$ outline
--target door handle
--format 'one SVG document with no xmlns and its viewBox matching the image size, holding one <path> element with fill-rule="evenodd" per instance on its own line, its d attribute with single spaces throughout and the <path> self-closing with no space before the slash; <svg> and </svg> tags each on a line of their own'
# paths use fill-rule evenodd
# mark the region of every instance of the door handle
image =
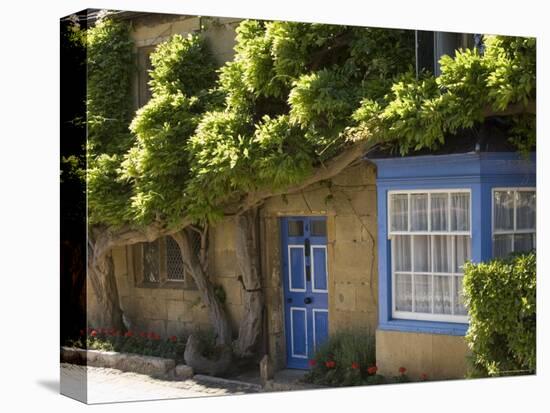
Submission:
<svg viewBox="0 0 550 413">
<path fill-rule="evenodd" d="M 310 265 L 306 265 L 306 281 L 311 281 L 311 270 Z"/>
<path fill-rule="evenodd" d="M 307 297 L 304 299 L 304 303 L 307 304 L 311 304 L 313 300 L 312 299 L 311 297 Z"/>
</svg>

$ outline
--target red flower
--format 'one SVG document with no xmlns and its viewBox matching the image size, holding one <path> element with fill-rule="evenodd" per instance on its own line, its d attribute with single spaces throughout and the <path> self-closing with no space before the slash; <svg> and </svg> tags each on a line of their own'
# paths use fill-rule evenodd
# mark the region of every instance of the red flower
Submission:
<svg viewBox="0 0 550 413">
<path fill-rule="evenodd" d="M 175 343 L 176 341 L 177 343 L 177 337 L 174 335 L 170 337 L 170 340 Z"/>
<path fill-rule="evenodd" d="M 404 375 L 406 373 L 407 369 L 404 367 L 400 367 L 399 370 L 398 370 L 401 375 Z"/>
<path fill-rule="evenodd" d="M 312 367 L 316 366 L 317 362 L 315 359 L 312 359 L 308 360 L 308 364 L 311 368 Z"/>
<path fill-rule="evenodd" d="M 90 334 L 92 337 L 96 337 L 97 336 L 97 332 L 96 330 L 92 330 Z"/>
<path fill-rule="evenodd" d="M 426 381 L 428 379 L 428 375 L 426 373 L 422 373 L 420 377 L 420 378 L 422 381 Z"/>
<path fill-rule="evenodd" d="M 356 370 L 360 368 L 360 367 L 359 363 L 355 362 L 352 362 L 352 366 L 351 364 L 352 369 L 355 369 Z"/>
<path fill-rule="evenodd" d="M 147 333 L 145 332 L 140 332 L 140 337 L 145 338 L 147 337 Z"/>
<path fill-rule="evenodd" d="M 331 360 L 329 360 L 325 362 L 325 366 L 328 368 L 334 368 L 336 365 L 335 361 Z"/>
<path fill-rule="evenodd" d="M 150 339 L 154 339 L 156 336 L 157 335 L 153 332 L 150 332 L 148 335 L 148 336 Z"/>
<path fill-rule="evenodd" d="M 131 337 L 133 336 L 133 332 L 131 330 L 127 331 L 124 335 L 126 337 Z"/>
<path fill-rule="evenodd" d="M 378 369 L 376 365 L 372 366 L 369 366 L 367 370 L 368 374 L 372 375 L 376 374 Z"/>
</svg>

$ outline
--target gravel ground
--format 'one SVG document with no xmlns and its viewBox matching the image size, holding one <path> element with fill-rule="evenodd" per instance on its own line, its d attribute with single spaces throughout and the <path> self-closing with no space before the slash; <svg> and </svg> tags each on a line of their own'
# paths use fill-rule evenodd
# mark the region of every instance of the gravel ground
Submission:
<svg viewBox="0 0 550 413">
<path fill-rule="evenodd" d="M 69 395 L 79 393 L 79 383 L 87 378 L 88 404 L 163 399 L 214 396 L 237 394 L 255 393 L 259 392 L 258 387 L 244 383 L 238 383 L 226 381 L 192 379 L 181 381 L 162 380 L 145 375 L 133 373 L 107 368 L 81 366 L 63 363 L 61 367 L 61 381 L 63 389 L 63 393 Z"/>
</svg>

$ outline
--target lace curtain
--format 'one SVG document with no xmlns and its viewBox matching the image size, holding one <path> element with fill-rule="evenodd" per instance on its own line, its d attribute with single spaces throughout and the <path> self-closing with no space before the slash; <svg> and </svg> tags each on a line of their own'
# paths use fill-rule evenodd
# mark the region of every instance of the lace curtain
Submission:
<svg viewBox="0 0 550 413">
<path fill-rule="evenodd" d="M 395 289 L 395 307 L 397 311 L 432 314 L 463 315 L 467 314 L 462 299 L 462 266 L 471 256 L 471 240 L 469 235 L 453 235 L 453 233 L 470 231 L 470 194 L 466 192 L 436 192 L 432 193 L 391 194 L 390 209 L 391 232 L 422 232 L 426 234 L 396 235 L 392 236 L 392 248 Z"/>
</svg>

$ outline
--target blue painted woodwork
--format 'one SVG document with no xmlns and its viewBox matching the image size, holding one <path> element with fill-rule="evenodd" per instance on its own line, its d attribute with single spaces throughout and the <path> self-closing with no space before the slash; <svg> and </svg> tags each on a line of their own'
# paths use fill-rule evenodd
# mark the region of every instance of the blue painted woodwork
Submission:
<svg viewBox="0 0 550 413">
<path fill-rule="evenodd" d="M 446 155 L 435 155 L 369 160 L 377 165 L 377 189 L 379 276 L 379 329 L 384 330 L 453 335 L 465 335 L 469 324 L 458 323 L 392 319 L 391 243 L 388 238 L 388 190 L 437 189 L 471 189 L 472 241 L 471 257 L 473 262 L 487 261 L 492 258 L 492 189 L 499 187 L 536 187 L 536 165 L 535 154 L 531 154 L 527 160 L 516 153 L 502 152 L 489 152 Z"/>
<path fill-rule="evenodd" d="M 327 241 L 326 232 L 322 235 L 312 230 L 312 223 L 322 223 L 326 226 L 326 217 L 289 217 L 281 219 L 282 261 L 282 273 L 284 293 L 285 327 L 287 362 L 287 368 L 308 369 L 308 361 L 314 353 L 316 347 L 328 337 L 328 283 L 326 247 Z M 293 225 L 296 232 L 289 234 L 289 225 Z"/>
</svg>

